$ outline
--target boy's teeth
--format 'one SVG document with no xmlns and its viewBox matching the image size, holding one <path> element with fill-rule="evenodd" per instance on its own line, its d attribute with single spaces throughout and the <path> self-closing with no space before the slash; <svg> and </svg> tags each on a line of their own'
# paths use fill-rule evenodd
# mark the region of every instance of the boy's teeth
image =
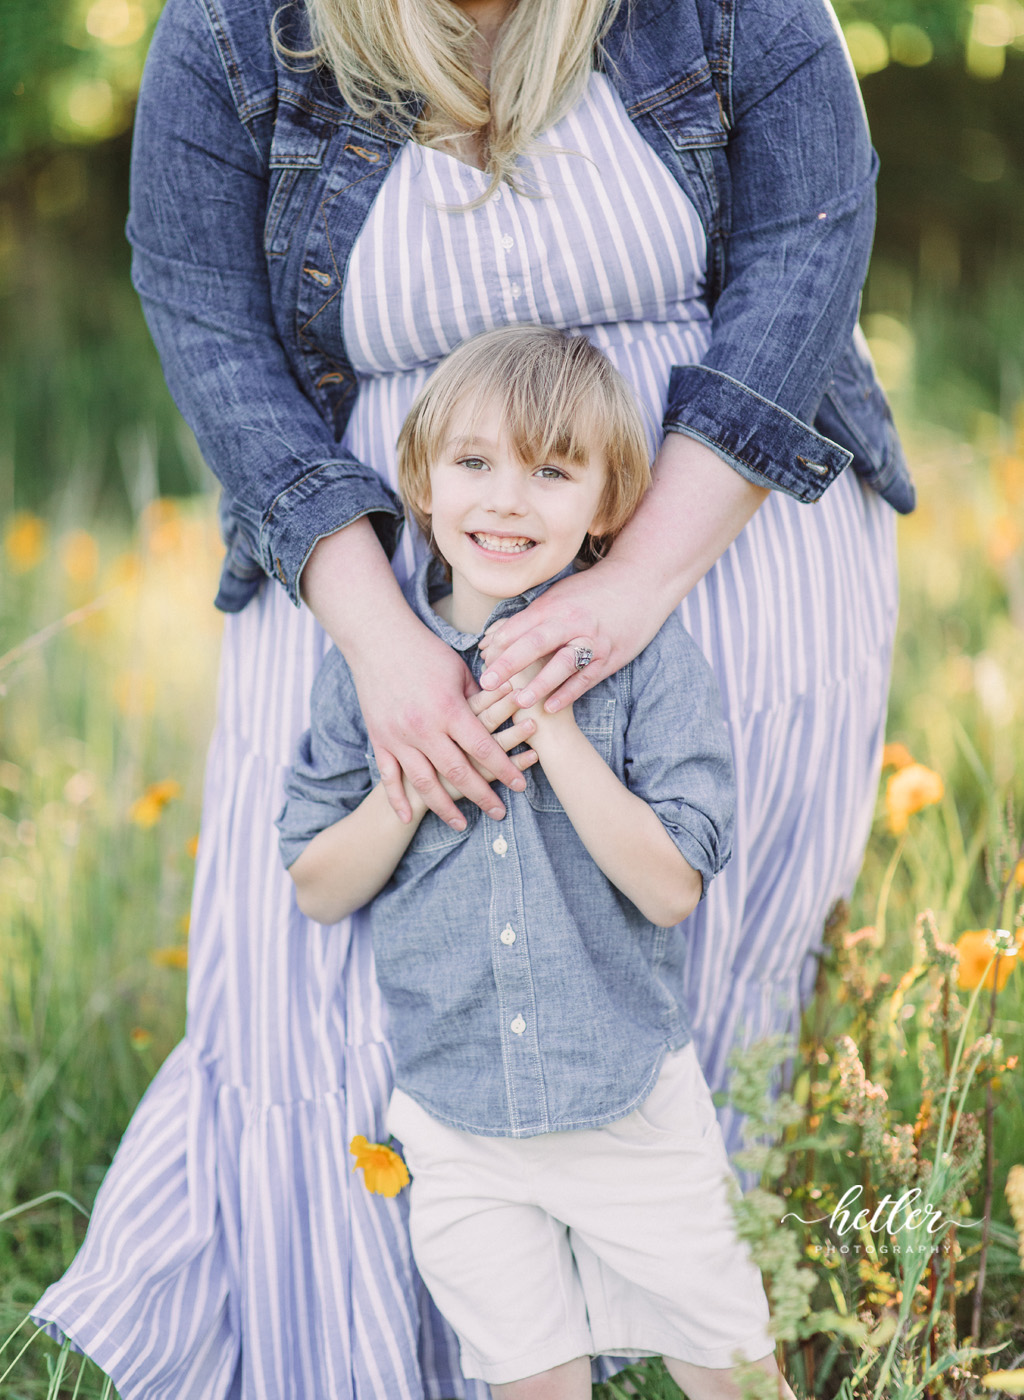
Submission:
<svg viewBox="0 0 1024 1400">
<path fill-rule="evenodd" d="M 496 551 L 513 553 L 522 552 L 533 545 L 533 541 L 527 537 L 519 537 L 513 538 L 492 536 L 477 531 L 472 537 L 485 548 Z"/>
</svg>

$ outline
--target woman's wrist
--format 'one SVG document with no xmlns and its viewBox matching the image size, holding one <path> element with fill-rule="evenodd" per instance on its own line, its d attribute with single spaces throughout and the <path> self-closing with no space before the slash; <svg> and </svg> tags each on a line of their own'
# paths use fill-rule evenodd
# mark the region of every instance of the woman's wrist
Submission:
<svg viewBox="0 0 1024 1400">
<path fill-rule="evenodd" d="M 403 631 L 423 626 L 408 605 L 369 518 L 362 517 L 317 542 L 306 561 L 301 574 L 300 589 L 303 600 L 352 666 L 358 668 L 362 660 L 372 658 L 386 637 L 388 646 L 395 646 Z"/>
</svg>

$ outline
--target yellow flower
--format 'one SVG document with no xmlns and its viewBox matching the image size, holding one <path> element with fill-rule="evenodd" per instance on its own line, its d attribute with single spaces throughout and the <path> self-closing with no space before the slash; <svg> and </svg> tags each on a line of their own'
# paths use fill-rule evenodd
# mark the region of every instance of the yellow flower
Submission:
<svg viewBox="0 0 1024 1400">
<path fill-rule="evenodd" d="M 65 535 L 60 544 L 60 558 L 62 566 L 69 580 L 75 584 L 83 585 L 92 581 L 98 572 L 99 560 L 99 551 L 95 538 L 85 530 L 77 529 Z"/>
<path fill-rule="evenodd" d="M 993 1371 L 982 1377 L 981 1384 L 985 1389 L 1001 1391 L 1008 1394 L 1017 1395 L 1024 1394 L 1024 1370 L 1015 1370 L 1011 1371 Z"/>
<path fill-rule="evenodd" d="M 978 986 L 984 976 L 984 988 L 991 990 L 995 979 L 997 992 L 1004 987 L 1016 964 L 1016 952 L 1024 942 L 1024 930 L 1018 930 L 1014 942 L 1014 950 L 1003 954 L 999 960 L 997 977 L 995 964 L 988 966 L 996 950 L 993 930 L 975 930 L 964 932 L 955 944 L 960 961 L 958 984 L 963 989 L 971 990 Z"/>
<path fill-rule="evenodd" d="M 352 1139 L 349 1151 L 357 1158 L 353 1170 L 363 1169 L 366 1189 L 372 1193 L 394 1198 L 409 1182 L 409 1174 L 403 1159 L 391 1148 L 383 1144 L 368 1142 L 364 1136 L 358 1135 Z"/>
<path fill-rule="evenodd" d="M 941 800 L 944 794 L 944 781 L 938 773 L 916 762 L 911 762 L 894 773 L 888 780 L 885 800 L 889 829 L 894 834 L 901 834 L 906 828 L 909 816 Z"/>
<path fill-rule="evenodd" d="M 152 1044 L 152 1036 L 149 1031 L 141 1027 L 134 1027 L 129 1034 L 129 1038 L 133 1047 L 139 1050 L 145 1050 Z"/>
<path fill-rule="evenodd" d="M 134 801 L 129 811 L 129 818 L 140 827 L 149 828 L 157 824 L 160 819 L 164 807 L 172 800 L 180 795 L 181 787 L 177 780 L 167 779 L 150 785 L 142 796 Z"/>
<path fill-rule="evenodd" d="M 1024 887 L 1024 858 L 1015 865 L 1014 877 L 1015 883 L 1019 886 Z"/>
<path fill-rule="evenodd" d="M 175 945 L 154 950 L 150 956 L 156 966 L 161 967 L 182 970 L 187 969 L 188 959 L 188 950 L 187 945 Z"/>
<path fill-rule="evenodd" d="M 899 769 L 912 765 L 915 760 L 905 745 L 899 742 L 885 743 L 883 751 L 883 768 L 892 767 Z"/>
<path fill-rule="evenodd" d="M 37 566 L 43 559 L 46 549 L 47 526 L 43 520 L 28 512 L 20 511 L 14 513 L 8 520 L 4 534 L 4 546 L 11 571 L 16 574 L 28 572 Z"/>
<path fill-rule="evenodd" d="M 186 843 L 185 849 L 187 854 L 193 859 L 197 857 L 199 838 L 198 834 L 191 836 Z"/>
</svg>

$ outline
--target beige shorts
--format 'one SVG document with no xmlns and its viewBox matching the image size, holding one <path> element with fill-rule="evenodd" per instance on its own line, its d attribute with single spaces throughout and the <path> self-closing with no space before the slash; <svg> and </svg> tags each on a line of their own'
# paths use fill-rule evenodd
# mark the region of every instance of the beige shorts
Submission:
<svg viewBox="0 0 1024 1400">
<path fill-rule="evenodd" d="M 415 1260 L 432 1296 L 459 1336 L 463 1373 L 495 1384 L 518 1380 L 583 1355 L 663 1355 L 706 1367 L 727 1368 L 739 1357 L 754 1361 L 774 1351 L 761 1275 L 737 1237 L 725 1186 L 730 1169 L 708 1088 L 691 1044 L 667 1057 L 654 1089 L 638 1110 L 603 1128 L 552 1133 L 524 1139 L 490 1138 L 458 1131 L 437 1121 L 397 1088 L 392 1095 L 387 1127 L 401 1142 L 411 1174 L 410 1229 Z"/>
</svg>

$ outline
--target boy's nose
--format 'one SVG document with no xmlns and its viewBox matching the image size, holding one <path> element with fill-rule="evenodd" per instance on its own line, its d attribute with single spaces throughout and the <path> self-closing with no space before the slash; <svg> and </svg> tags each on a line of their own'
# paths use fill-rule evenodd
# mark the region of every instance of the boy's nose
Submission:
<svg viewBox="0 0 1024 1400">
<path fill-rule="evenodd" d="M 526 512 L 527 507 L 525 491 L 521 471 L 494 473 L 488 507 L 497 514 L 508 516 L 520 516 Z"/>
</svg>

